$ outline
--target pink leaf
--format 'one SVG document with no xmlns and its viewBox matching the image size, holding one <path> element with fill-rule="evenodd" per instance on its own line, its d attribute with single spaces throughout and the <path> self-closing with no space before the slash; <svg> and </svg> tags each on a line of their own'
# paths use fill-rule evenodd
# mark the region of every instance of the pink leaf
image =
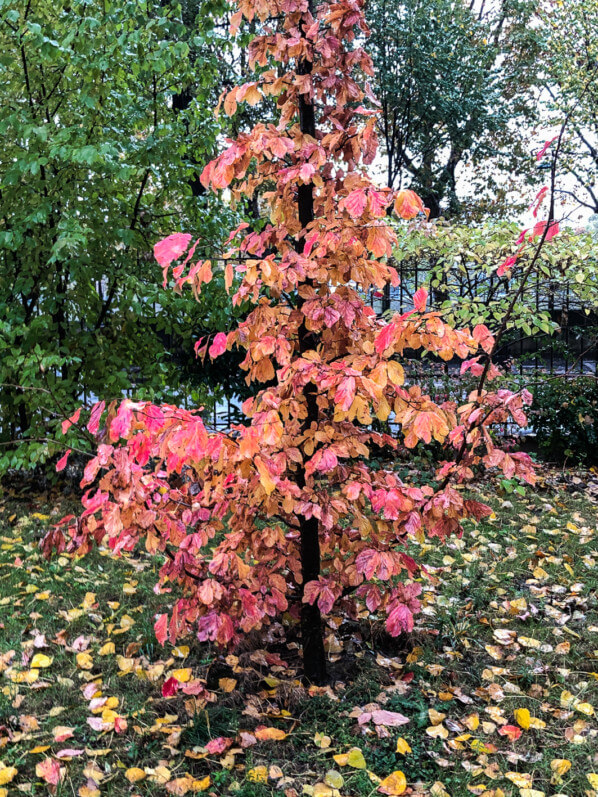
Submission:
<svg viewBox="0 0 598 797">
<path fill-rule="evenodd" d="M 216 334 L 212 343 L 209 349 L 209 353 L 210 357 L 214 358 L 222 354 L 226 350 L 227 344 L 227 335 L 221 332 Z"/>
<path fill-rule="evenodd" d="M 386 622 L 386 629 L 391 636 L 397 636 L 403 632 L 409 632 L 413 630 L 414 625 L 413 614 L 405 604 L 397 603 L 389 613 Z"/>
<path fill-rule="evenodd" d="M 179 258 L 186 250 L 192 237 L 190 234 L 178 233 L 174 233 L 155 244 L 154 249 L 154 254 L 158 263 L 164 268 L 170 265 L 170 263 Z"/>
<path fill-rule="evenodd" d="M 423 288 L 418 289 L 413 297 L 414 307 L 419 312 L 424 312 L 426 307 L 428 292 Z"/>
<path fill-rule="evenodd" d="M 87 426 L 88 431 L 94 435 L 98 433 L 101 416 L 105 408 L 105 400 L 95 404 L 92 408 L 89 420 Z"/>
<path fill-rule="evenodd" d="M 158 641 L 163 646 L 167 638 L 168 630 L 168 616 L 165 614 L 161 614 L 157 619 L 154 625 L 154 629 L 156 637 Z"/>
<path fill-rule="evenodd" d="M 553 142 L 558 139 L 558 134 L 551 139 L 545 142 L 543 146 L 536 155 L 536 159 L 537 161 L 541 160 Z"/>
<path fill-rule="evenodd" d="M 163 683 L 162 688 L 162 693 L 163 697 L 170 697 L 176 694 L 179 688 L 179 682 L 175 677 L 170 677 Z"/>
</svg>

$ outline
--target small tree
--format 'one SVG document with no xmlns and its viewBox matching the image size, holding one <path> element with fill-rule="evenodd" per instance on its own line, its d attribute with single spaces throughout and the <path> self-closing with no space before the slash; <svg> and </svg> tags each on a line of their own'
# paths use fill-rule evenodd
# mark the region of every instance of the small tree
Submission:
<svg viewBox="0 0 598 797">
<path fill-rule="evenodd" d="M 131 550 L 143 540 L 148 551 L 166 554 L 159 580 L 179 583 L 183 595 L 155 623 L 156 636 L 162 643 L 196 629 L 198 638 L 228 646 L 243 632 L 261 628 L 288 610 L 300 617 L 305 677 L 320 684 L 326 675 L 321 616 L 341 604 L 350 613 L 358 602 L 374 613 L 383 613 L 391 635 L 412 629 L 421 586 L 413 581 L 419 566 L 404 550 L 408 539 L 459 534 L 464 517 L 480 518 L 489 510 L 456 490 L 453 483 L 466 481 L 484 464 L 533 481 L 529 460 L 524 454 L 507 454 L 494 448 L 487 426 L 510 417 L 525 424 L 523 405 L 528 396 L 485 392 L 484 381 L 494 373 L 488 355 L 480 386 L 463 407 L 449 401 L 438 404 L 408 381 L 400 359 L 410 349 L 449 360 L 492 351 L 492 338 L 484 325 L 470 331 L 453 329 L 435 312 L 425 312 L 426 291 L 415 293 L 413 310 L 382 325 L 364 299 L 366 292 L 396 282 L 396 272 L 386 262 L 396 235 L 386 221 L 389 206 L 407 220 L 425 210 L 414 192 L 375 188 L 363 170 L 376 154 L 375 114 L 361 104 L 371 91 L 360 79 L 371 75 L 371 60 L 357 42 L 368 34 L 360 1 L 330 0 L 313 8 L 305 2 L 243 0 L 232 24 L 258 17 L 262 32 L 251 41 L 250 56 L 257 80 L 233 89 L 223 101 L 228 113 L 241 101 L 255 103 L 268 94 L 276 98 L 280 114 L 278 126 L 259 124 L 239 137 L 203 171 L 202 181 L 216 190 L 230 187 L 234 199 L 261 190 L 270 218 L 261 231 L 233 230 L 225 259 L 225 280 L 235 303 L 249 302 L 254 306 L 239 327 L 196 348 L 213 359 L 234 345 L 244 349 L 248 383 L 268 383 L 242 406 L 248 420 L 227 433 L 209 433 L 197 411 L 126 401 L 108 408 L 98 451 L 85 470 L 83 485 L 90 485 L 103 469 L 98 488 L 85 493 L 83 516 L 73 524 L 71 518 L 49 533 L 44 545 L 83 553 L 106 537 L 113 551 Z M 367 461 L 373 445 L 394 453 L 400 438 L 372 431 L 373 419 L 396 422 L 405 447 L 435 440 L 447 447 L 447 461 L 439 465 L 436 487 L 404 483 L 395 471 L 372 467 Z M 175 233 L 156 245 L 155 253 L 167 281 L 173 262 L 186 255 L 171 271 L 177 291 L 189 283 L 196 296 L 213 275 L 210 261 L 194 262 L 190 234 Z M 102 402 L 93 408 L 87 429 L 97 435 L 105 408 Z"/>
</svg>

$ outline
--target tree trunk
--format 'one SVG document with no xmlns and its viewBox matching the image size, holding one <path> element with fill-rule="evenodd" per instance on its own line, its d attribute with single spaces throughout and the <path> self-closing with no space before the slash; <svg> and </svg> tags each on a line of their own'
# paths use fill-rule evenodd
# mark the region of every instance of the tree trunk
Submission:
<svg viewBox="0 0 598 797">
<path fill-rule="evenodd" d="M 326 660 L 323 642 L 321 614 L 318 606 L 302 603 L 301 608 L 301 629 L 303 653 L 304 677 L 307 681 L 321 685 L 326 679 Z M 316 517 L 300 520 L 300 549 L 303 586 L 310 581 L 318 579 L 321 565 L 319 537 L 319 522 Z M 313 183 L 298 185 L 298 214 L 302 229 L 314 219 Z M 313 103 L 306 102 L 304 95 L 300 95 L 299 106 L 300 129 L 303 133 L 315 137 L 315 111 Z M 307 411 L 307 415 L 302 430 L 307 431 L 318 419 L 317 391 L 315 383 L 311 382 L 304 389 Z M 314 338 L 303 322 L 299 330 L 299 349 L 301 354 L 314 348 Z M 302 75 L 309 74 L 312 70 L 312 61 L 302 60 L 298 65 L 297 72 Z M 297 484 L 302 490 L 305 486 L 306 481 L 304 468 L 300 468 L 297 475 Z M 300 253 L 304 247 L 304 236 L 297 241 L 297 249 Z M 299 309 L 304 302 L 300 296 L 298 303 Z"/>
</svg>

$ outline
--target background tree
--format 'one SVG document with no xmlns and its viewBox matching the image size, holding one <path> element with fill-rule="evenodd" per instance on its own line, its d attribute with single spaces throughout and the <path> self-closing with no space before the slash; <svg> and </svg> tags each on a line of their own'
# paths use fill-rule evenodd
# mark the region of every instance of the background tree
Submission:
<svg viewBox="0 0 598 797">
<path fill-rule="evenodd" d="M 386 179 L 390 186 L 407 186 L 419 191 L 432 216 L 454 216 L 466 211 L 468 203 L 477 206 L 504 207 L 504 199 L 515 178 L 529 172 L 529 149 L 525 134 L 535 117 L 535 101 L 530 89 L 536 79 L 537 35 L 528 27 L 536 3 L 508 0 L 490 4 L 453 0 L 372 0 L 367 7 L 367 19 L 372 30 L 371 50 L 374 63 L 376 87 L 381 104 L 380 130 L 386 164 Z M 479 167 L 484 162 L 483 176 Z"/>
<path fill-rule="evenodd" d="M 0 181 L 0 468 L 30 466 L 42 461 L 56 449 L 46 443 L 61 417 L 70 414 L 84 396 L 120 396 L 128 390 L 144 396 L 208 396 L 194 375 L 192 330 L 228 327 L 229 310 L 222 285 L 212 285 L 204 303 L 194 307 L 158 286 L 159 271 L 148 254 L 154 242 L 177 222 L 200 232 L 213 249 L 233 214 L 215 199 L 201 194 L 198 172 L 213 153 L 219 127 L 211 110 L 219 93 L 221 56 L 226 46 L 212 20 L 223 11 L 219 2 L 186 3 L 185 14 L 176 2 L 91 2 L 59 0 L 1 1 L 0 6 L 0 138 L 2 145 Z"/>
<path fill-rule="evenodd" d="M 253 308 L 237 328 L 197 347 L 200 354 L 214 358 L 235 345 L 246 352 L 241 366 L 260 390 L 243 405 L 246 422 L 225 433 L 208 434 L 198 414 L 172 406 L 127 401 L 94 406 L 86 428 L 102 437 L 98 452 L 86 467 L 83 484 L 90 485 L 102 470 L 97 490 L 86 492 L 83 517 L 49 532 L 44 545 L 83 553 L 105 537 L 113 551 L 132 550 L 142 539 L 148 550 L 165 554 L 160 581 L 179 584 L 184 592 L 156 622 L 158 640 L 174 639 L 194 629 L 200 639 L 229 645 L 242 633 L 268 625 L 289 610 L 300 622 L 306 678 L 321 683 L 326 675 L 321 615 L 337 607 L 355 617 L 358 607 L 386 616 L 386 627 L 393 636 L 412 628 L 421 587 L 412 580 L 419 566 L 406 550 L 410 540 L 458 533 L 465 517 L 479 518 L 489 511 L 454 488 L 485 466 L 533 481 L 528 457 L 495 449 L 487 427 L 508 418 L 524 424 L 527 395 L 487 391 L 494 340 L 485 326 L 455 331 L 435 312 L 426 313 L 426 291 L 414 295 L 414 309 L 383 324 L 363 300 L 369 289 L 397 281 L 388 259 L 396 237 L 386 218 L 391 203 L 402 218 L 415 218 L 424 208 L 414 192 L 375 188 L 364 169 L 376 156 L 375 117 L 364 105 L 370 95 L 371 60 L 358 43 L 368 32 L 359 2 L 352 0 L 290 4 L 285 0 L 242 0 L 232 26 L 257 16 L 264 26 L 248 47 L 255 78 L 230 91 L 223 104 L 232 114 L 238 104 L 275 96 L 279 114 L 278 125 L 260 123 L 235 139 L 203 172 L 202 181 L 216 190 L 230 188 L 233 197 L 251 196 L 262 187 L 270 218 L 259 232 L 243 223 L 231 232 L 225 281 L 236 288 L 232 304 L 249 301 Z M 407 348 L 446 360 L 475 354 L 482 347 L 479 388 L 461 408 L 451 401 L 435 402 L 410 380 L 401 363 Z M 190 284 L 196 296 L 213 278 L 215 263 L 199 258 L 190 234 L 175 233 L 155 246 L 156 257 L 178 290 Z M 446 459 L 437 470 L 435 484 L 404 483 L 395 469 L 373 467 L 368 461 L 373 446 L 392 455 L 401 441 L 409 448 L 433 438 L 444 448 Z M 372 430 L 373 418 L 384 421 L 392 414 L 400 430 L 399 439 Z"/>
<path fill-rule="evenodd" d="M 540 73 L 547 109 L 547 121 L 559 124 L 564 117 L 569 116 L 568 139 L 563 165 L 570 178 L 560 186 L 563 193 L 572 197 L 575 202 L 593 213 L 598 214 L 598 100 L 598 5 L 590 0 L 568 0 L 568 3 L 539 3 L 537 17 L 542 38 Z"/>
</svg>

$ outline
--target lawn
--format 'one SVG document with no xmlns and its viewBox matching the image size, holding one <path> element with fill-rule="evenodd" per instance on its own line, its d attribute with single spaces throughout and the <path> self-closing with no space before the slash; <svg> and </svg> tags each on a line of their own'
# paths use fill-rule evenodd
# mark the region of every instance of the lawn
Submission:
<svg viewBox="0 0 598 797">
<path fill-rule="evenodd" d="M 103 549 L 75 563 L 62 556 L 46 563 L 37 548 L 45 527 L 72 509 L 74 501 L 57 490 L 35 495 L 30 484 L 4 491 L 0 500 L 0 794 L 114 795 L 211 794 L 241 797 L 409 794 L 459 797 L 469 795 L 528 797 L 598 795 L 598 547 L 596 475 L 546 472 L 537 489 L 495 497 L 482 483 L 477 494 L 493 506 L 494 515 L 442 547 L 425 543 L 418 553 L 430 572 L 424 583 L 424 608 L 412 635 L 392 641 L 366 615 L 351 623 L 330 617 L 327 638 L 332 678 L 329 686 L 305 690 L 298 677 L 297 642 L 285 642 L 276 627 L 267 640 L 253 636 L 230 656 L 190 639 L 164 649 L 153 639 L 153 616 L 164 599 L 153 592 L 159 562 L 146 554 L 113 558 Z"/>
</svg>

